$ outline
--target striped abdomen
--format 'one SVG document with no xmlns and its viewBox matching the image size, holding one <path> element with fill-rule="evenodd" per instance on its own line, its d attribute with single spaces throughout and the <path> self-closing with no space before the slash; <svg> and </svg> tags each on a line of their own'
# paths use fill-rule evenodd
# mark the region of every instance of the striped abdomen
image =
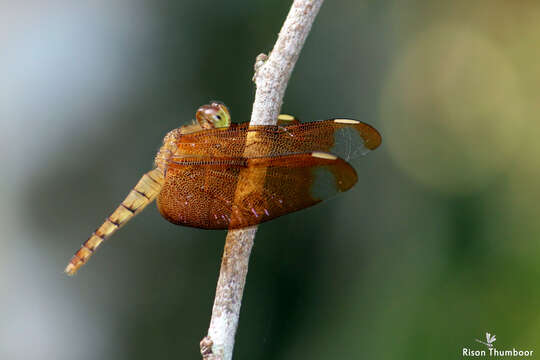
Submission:
<svg viewBox="0 0 540 360">
<path fill-rule="evenodd" d="M 157 197 L 162 187 L 164 179 L 162 171 L 157 168 L 142 176 L 139 181 L 113 213 L 109 215 L 102 225 L 96 230 L 74 255 L 64 271 L 71 276 L 83 265 L 85 264 L 99 245 L 133 217 L 141 211 Z"/>
</svg>

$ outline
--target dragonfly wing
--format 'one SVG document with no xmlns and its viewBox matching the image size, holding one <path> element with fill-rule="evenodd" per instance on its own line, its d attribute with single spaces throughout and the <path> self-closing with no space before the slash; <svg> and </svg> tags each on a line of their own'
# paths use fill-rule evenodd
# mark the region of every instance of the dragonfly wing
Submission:
<svg viewBox="0 0 540 360">
<path fill-rule="evenodd" d="M 357 181 L 356 171 L 346 161 L 327 153 L 313 152 L 309 153 L 253 158 L 224 158 L 206 161 L 199 158 L 176 158 L 169 163 L 164 184 L 157 201 L 158 207 L 163 216 L 173 223 L 207 229 L 217 229 L 240 228 L 258 224 L 292 212 L 300 210 L 316 204 L 340 192 L 350 189 Z"/>
<path fill-rule="evenodd" d="M 249 124 L 238 124 L 229 128 L 208 130 L 185 135 L 179 138 L 177 154 L 184 154 L 188 156 L 214 157 L 223 156 L 241 157 L 247 152 L 252 157 L 277 156 L 313 152 L 327 152 L 335 154 L 346 160 L 360 156 L 378 147 L 381 142 L 381 137 L 376 129 L 365 123 L 350 119 L 332 119 L 328 120 L 303 123 L 292 121 L 290 125 L 284 126 L 249 126 Z M 258 140 L 249 142 L 249 149 L 245 149 L 246 139 L 253 136 Z"/>
<path fill-rule="evenodd" d="M 381 137 L 377 130 L 369 125 L 359 121 L 350 119 L 329 119 L 331 120 L 318 121 L 306 123 L 301 123 L 284 127 L 278 127 L 274 134 L 270 133 L 262 138 L 268 138 L 268 142 L 272 142 L 271 151 L 276 154 L 286 153 L 315 151 L 328 152 L 335 154 L 344 159 L 347 160 L 363 155 L 379 146 L 381 142 Z M 262 131 L 268 133 L 268 129 L 261 129 L 257 127 L 250 127 L 247 131 Z"/>
<path fill-rule="evenodd" d="M 287 126 L 296 125 L 300 124 L 300 120 L 293 115 L 287 114 L 280 114 L 278 117 L 277 127 L 278 126 Z"/>
</svg>

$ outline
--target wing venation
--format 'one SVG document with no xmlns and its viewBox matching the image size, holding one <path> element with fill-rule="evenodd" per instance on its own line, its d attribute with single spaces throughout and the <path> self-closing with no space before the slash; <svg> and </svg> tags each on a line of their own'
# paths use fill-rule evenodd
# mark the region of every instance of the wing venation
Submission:
<svg viewBox="0 0 540 360">
<path fill-rule="evenodd" d="M 228 128 L 208 130 L 184 135 L 179 138 L 177 154 L 184 156 L 215 157 L 243 157 L 247 152 L 249 157 L 289 155 L 312 152 L 321 152 L 332 153 L 346 160 L 350 160 L 366 153 L 378 147 L 381 142 L 381 137 L 377 130 L 369 125 L 359 121 L 350 119 L 332 119 L 328 120 L 302 123 L 295 121 L 287 126 L 249 126 L 249 124 L 238 124 Z M 249 146 L 247 150 L 245 145 L 247 137 L 250 137 Z"/>
<path fill-rule="evenodd" d="M 316 153 L 306 153 L 290 155 L 261 157 L 248 159 L 240 166 L 241 160 L 233 160 L 202 164 L 191 164 L 184 162 L 170 162 L 167 169 L 165 182 L 157 200 L 158 209 L 165 218 L 173 223 L 207 229 L 217 229 L 240 228 L 258 224 L 275 218 L 316 204 L 352 187 L 357 181 L 356 172 L 347 162 L 330 154 Z"/>
</svg>

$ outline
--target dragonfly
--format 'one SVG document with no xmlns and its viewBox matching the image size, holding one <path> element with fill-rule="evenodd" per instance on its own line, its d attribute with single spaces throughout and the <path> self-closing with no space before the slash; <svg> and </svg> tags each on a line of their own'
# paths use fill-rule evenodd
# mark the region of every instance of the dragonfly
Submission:
<svg viewBox="0 0 540 360">
<path fill-rule="evenodd" d="M 67 274 L 72 275 L 89 260 L 98 247 L 109 237 L 152 202 L 156 200 L 158 210 L 165 219 L 175 224 L 204 229 L 233 229 L 249 227 L 312 206 L 337 194 L 351 189 L 357 181 L 358 176 L 355 170 L 347 161 L 377 148 L 381 143 L 381 136 L 375 128 L 358 120 L 339 118 L 309 122 L 301 122 L 294 116 L 283 114 L 278 117 L 277 125 L 252 126 L 247 123 L 232 123 L 230 113 L 226 105 L 220 102 L 212 102 L 201 107 L 196 111 L 194 123 L 172 130 L 166 135 L 154 161 L 154 168 L 143 175 L 120 204 L 91 235 L 73 256 L 65 270 Z"/>
</svg>

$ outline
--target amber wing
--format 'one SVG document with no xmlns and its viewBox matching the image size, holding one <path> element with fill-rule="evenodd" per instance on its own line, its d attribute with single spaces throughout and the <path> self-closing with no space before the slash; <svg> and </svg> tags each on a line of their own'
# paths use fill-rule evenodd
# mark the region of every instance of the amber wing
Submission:
<svg viewBox="0 0 540 360">
<path fill-rule="evenodd" d="M 210 158 L 223 156 L 242 157 L 247 153 L 254 154 L 248 157 L 273 156 L 314 152 L 326 152 L 334 154 L 348 161 L 378 147 L 381 142 L 381 137 L 377 130 L 369 125 L 359 121 L 350 119 L 332 119 L 328 120 L 302 123 L 291 120 L 290 125 L 264 126 L 249 126 L 249 124 L 238 124 L 229 128 L 215 129 L 183 135 L 178 143 L 178 152 L 188 157 L 193 156 L 198 156 L 202 158 Z M 256 135 L 257 141 L 250 142 L 246 150 L 246 139 L 251 135 Z"/>
<path fill-rule="evenodd" d="M 198 158 L 178 158 L 169 163 L 164 185 L 157 199 L 158 208 L 164 217 L 170 221 L 177 224 L 207 229 L 217 229 L 240 228 L 258 224 L 313 205 L 338 193 L 350 189 L 357 180 L 356 172 L 348 163 L 337 157 L 326 153 L 314 152 L 309 153 L 275 156 L 267 156 L 249 159 L 245 158 L 224 157 L 211 160 L 202 160 Z M 259 181 L 262 177 L 264 186 L 260 186 Z M 239 181 L 240 176 L 246 181 Z"/>
</svg>

